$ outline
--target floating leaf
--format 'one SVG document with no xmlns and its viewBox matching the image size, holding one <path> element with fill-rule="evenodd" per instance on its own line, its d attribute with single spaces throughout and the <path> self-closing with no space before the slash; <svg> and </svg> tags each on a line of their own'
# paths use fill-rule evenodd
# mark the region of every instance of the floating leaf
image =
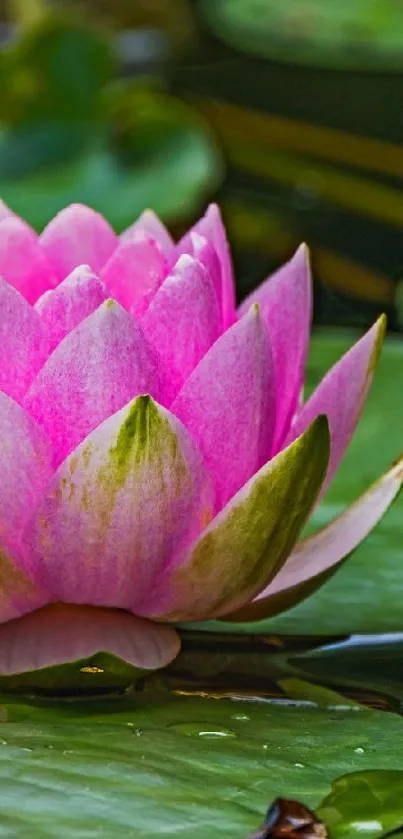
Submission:
<svg viewBox="0 0 403 839">
<path fill-rule="evenodd" d="M 126 695 L 119 700 L 29 704 L 0 698 L 0 797 L 1 831 L 19 839 L 71 839 L 76 836 L 151 839 L 164 834 L 192 839 L 238 839 L 263 822 L 267 802 L 280 797 L 301 801 L 313 811 L 330 792 L 332 780 L 347 773 L 377 769 L 394 770 L 401 768 L 401 718 L 384 712 L 340 712 L 302 707 L 173 696 L 162 701 L 146 693 Z"/>
<path fill-rule="evenodd" d="M 353 839 L 358 836 L 364 839 L 376 839 L 403 827 L 403 771 L 379 771 L 375 770 L 348 774 L 332 782 L 332 791 L 321 804 L 318 812 L 329 828 L 333 839 Z"/>
</svg>

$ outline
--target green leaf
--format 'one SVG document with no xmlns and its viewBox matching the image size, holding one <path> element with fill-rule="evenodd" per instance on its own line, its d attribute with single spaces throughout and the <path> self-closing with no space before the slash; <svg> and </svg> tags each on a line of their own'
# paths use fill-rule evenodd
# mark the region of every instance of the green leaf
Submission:
<svg viewBox="0 0 403 839">
<path fill-rule="evenodd" d="M 287 665 L 292 667 L 294 671 L 324 683 L 353 688 L 362 692 L 370 692 L 397 700 L 397 710 L 401 710 L 403 697 L 403 685 L 401 673 L 401 664 L 403 656 L 403 633 L 375 636 L 357 636 L 331 644 L 317 647 L 313 649 L 284 656 Z"/>
<path fill-rule="evenodd" d="M 203 205 L 220 181 L 222 175 L 221 158 L 211 137 L 202 124 L 188 121 L 176 126 L 169 136 L 165 133 L 157 145 L 151 125 L 148 134 L 153 154 L 147 151 L 147 160 L 143 160 L 139 150 L 138 160 L 129 164 L 119 160 L 100 133 L 80 155 L 59 165 L 40 169 L 29 175 L 13 179 L 0 176 L 0 193 L 6 202 L 38 230 L 42 229 L 55 214 L 70 202 L 81 202 L 89 205 L 103 214 L 118 231 L 129 225 L 146 207 L 152 207 L 166 222 L 181 220 L 202 211 Z M 140 146 L 145 147 L 144 134 Z"/>
<path fill-rule="evenodd" d="M 403 12 L 398 4 L 387 4 L 382 0 L 363 2 L 359 0 L 341 0 L 337 4 L 330 0 L 318 0 L 301 9 L 300 0 L 290 0 L 286 3 L 281 0 L 199 0 L 201 11 L 215 35 L 236 50 L 272 60 L 349 69 L 372 69 L 376 67 L 392 70 L 402 67 L 402 34 Z"/>
<path fill-rule="evenodd" d="M 297 798 L 313 808 L 330 792 L 332 781 L 343 774 L 375 769 L 394 770 L 400 768 L 402 719 L 390 714 L 368 711 L 332 712 L 320 709 L 178 697 L 163 700 L 142 693 L 107 702 L 24 704 L 3 699 L 0 708 L 0 804 L 1 820 L 0 835 L 28 839 L 69 839 L 76 836 L 95 839 L 99 837 L 149 839 L 168 834 L 186 839 L 236 839 L 257 828 L 271 800 L 278 796 Z"/>
<path fill-rule="evenodd" d="M 403 827 L 403 771 L 378 771 L 374 770 L 349 774 L 334 781 L 332 785 L 332 792 L 323 801 L 318 811 L 318 815 L 326 824 L 330 831 L 332 839 L 353 839 L 357 836 L 368 839 L 375 839 Z"/>
<path fill-rule="evenodd" d="M 366 709 L 366 706 L 360 706 L 355 700 L 349 699 L 334 691 L 320 685 L 310 683 L 299 679 L 287 677 L 283 678 L 277 680 L 279 685 L 285 692 L 287 696 L 295 700 L 312 702 L 319 707 L 331 709 L 349 708 L 358 710 L 359 708 Z"/>
<path fill-rule="evenodd" d="M 3 52 L 2 59 L 6 73 L 5 81 L 7 90 L 20 105 L 15 112 L 25 123 L 31 119 L 80 120 L 87 122 L 99 115 L 102 89 L 109 80 L 114 68 L 112 45 L 105 36 L 92 27 L 86 26 L 70 15 L 51 12 L 38 19 L 36 23 L 22 31 Z"/>
<path fill-rule="evenodd" d="M 354 554 L 319 591 L 297 607 L 271 620 L 250 624 L 209 624 L 209 629 L 261 633 L 265 632 L 294 635 L 347 635 L 353 633 L 374 633 L 397 632 L 402 629 L 403 577 L 403 498 L 401 494 L 379 525 Z M 385 344 L 371 391 L 364 413 L 344 461 L 321 505 L 314 515 L 308 531 L 331 520 L 377 479 L 403 451 L 403 346 L 400 341 L 390 340 Z M 307 393 L 311 392 L 325 372 L 351 345 L 353 338 L 348 335 L 318 333 L 313 339 L 307 374 Z"/>
</svg>

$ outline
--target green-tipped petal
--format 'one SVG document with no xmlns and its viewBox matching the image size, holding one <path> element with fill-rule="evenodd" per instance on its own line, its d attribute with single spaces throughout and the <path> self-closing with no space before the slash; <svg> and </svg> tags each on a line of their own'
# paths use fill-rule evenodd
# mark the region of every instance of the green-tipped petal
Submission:
<svg viewBox="0 0 403 839">
<path fill-rule="evenodd" d="M 54 600 L 136 610 L 136 604 L 146 602 L 160 571 L 176 551 L 185 549 L 198 535 L 212 513 L 211 483 L 200 454 L 190 435 L 177 419 L 148 396 L 141 396 L 131 402 L 99 426 L 58 468 L 35 512 L 35 516 L 25 535 L 34 567 L 35 576 L 52 595 Z"/>
<path fill-rule="evenodd" d="M 298 544 L 278 575 L 260 595 L 252 603 L 233 613 L 225 616 L 225 620 L 236 621 L 254 621 L 271 617 L 290 608 L 306 598 L 324 583 L 335 571 L 340 563 L 353 552 L 379 522 L 400 491 L 403 481 L 403 457 L 398 462 L 337 518 L 314 534 Z"/>
<path fill-rule="evenodd" d="M 324 416 L 318 417 L 301 437 L 267 464 L 241 489 L 215 518 L 194 545 L 180 560 L 170 565 L 153 592 L 153 597 L 141 613 L 160 620 L 176 621 L 197 620 L 220 616 L 252 600 L 277 573 L 289 555 L 305 523 L 319 492 L 326 473 L 330 444 L 328 424 Z"/>
</svg>

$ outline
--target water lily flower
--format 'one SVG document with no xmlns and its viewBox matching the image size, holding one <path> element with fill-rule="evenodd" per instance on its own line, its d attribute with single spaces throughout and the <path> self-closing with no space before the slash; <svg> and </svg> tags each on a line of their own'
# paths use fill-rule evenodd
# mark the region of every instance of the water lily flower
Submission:
<svg viewBox="0 0 403 839">
<path fill-rule="evenodd" d="M 174 623 L 209 619 L 256 620 L 288 608 L 314 590 L 375 526 L 399 490 L 403 477 L 402 463 L 397 464 L 336 520 L 301 543 L 297 541 L 312 511 L 335 474 L 357 424 L 377 362 L 385 325 L 382 317 L 330 371 L 306 403 L 301 399 L 311 322 L 311 277 L 305 247 L 236 309 L 231 258 L 219 209 L 214 205 L 176 245 L 158 218 L 148 210 L 119 238 L 104 218 L 85 206 L 71 206 L 59 213 L 39 236 L 3 204 L 0 211 L 0 435 L 0 674 L 15 674 L 91 657 L 99 651 L 111 653 L 137 667 L 151 670 L 165 666 L 179 653 L 180 639 Z"/>
</svg>

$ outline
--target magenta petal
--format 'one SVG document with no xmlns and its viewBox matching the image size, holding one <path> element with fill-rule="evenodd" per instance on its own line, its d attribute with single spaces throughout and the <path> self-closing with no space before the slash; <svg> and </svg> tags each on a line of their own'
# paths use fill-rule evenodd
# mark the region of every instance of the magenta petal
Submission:
<svg viewBox="0 0 403 839">
<path fill-rule="evenodd" d="M 102 279 L 108 287 L 111 295 L 137 318 L 144 313 L 167 272 L 166 262 L 161 250 L 154 240 L 146 239 L 141 241 L 129 241 L 122 244 L 117 248 L 104 267 L 100 275 Z"/>
<path fill-rule="evenodd" d="M 188 433 L 172 415 L 147 396 L 142 396 L 127 405 L 93 431 L 58 469 L 47 489 L 24 536 L 32 561 L 32 573 L 52 595 L 53 600 L 124 608 L 136 612 L 138 606 L 146 602 L 160 572 L 173 555 L 183 550 L 200 532 L 203 525 L 212 516 L 212 486 L 200 454 Z"/>
<path fill-rule="evenodd" d="M 218 506 L 223 506 L 262 465 L 269 458 L 275 421 L 275 400 L 270 348 L 266 326 L 256 305 L 242 319 L 219 338 L 192 373 L 170 408 L 189 430 L 201 449 L 217 489 Z"/>
<path fill-rule="evenodd" d="M 121 242 L 136 241 L 140 241 L 146 238 L 150 238 L 157 242 L 163 254 L 167 257 L 174 246 L 174 242 L 164 225 L 152 210 L 145 210 L 135 223 L 125 230 L 120 237 Z"/>
<path fill-rule="evenodd" d="M 262 314 L 268 326 L 272 350 L 276 384 L 277 406 L 277 417 L 274 447 L 276 451 L 282 446 L 287 435 L 291 421 L 296 411 L 304 381 L 304 372 L 309 341 L 312 310 L 312 291 L 308 252 L 305 246 L 301 246 L 291 260 L 281 268 L 246 299 L 240 308 L 241 315 L 248 310 L 251 304 L 256 302 L 261 306 Z"/>
<path fill-rule="evenodd" d="M 35 309 L 40 315 L 46 327 L 51 351 L 59 344 L 61 340 L 104 302 L 109 296 L 105 285 L 91 270 L 88 266 L 81 266 L 76 269 L 61 283 L 56 288 L 46 292 L 35 304 Z"/>
<path fill-rule="evenodd" d="M 57 604 L 46 607 L 0 627 L 0 675 L 10 675 L 32 671 L 89 658 L 100 652 L 109 653 L 140 669 L 155 670 L 165 666 L 179 653 L 180 639 L 174 629 L 139 618 L 121 611 L 63 604 Z"/>
<path fill-rule="evenodd" d="M 37 376 L 25 398 L 24 406 L 42 427 L 53 443 L 58 463 L 100 423 L 139 393 L 152 393 L 157 397 L 160 391 L 158 361 L 143 335 L 141 328 L 118 303 L 108 300 L 78 326 L 61 342 Z"/>
<path fill-rule="evenodd" d="M 119 243 L 118 238 L 106 220 L 98 213 L 88 207 L 78 204 L 73 204 L 59 212 L 44 230 L 40 238 L 42 249 L 52 265 L 59 281 L 64 279 L 78 266 L 87 264 L 98 274 Z"/>
<path fill-rule="evenodd" d="M 0 275 L 17 289 L 30 303 L 34 303 L 40 295 L 56 284 L 56 277 L 52 267 L 41 250 L 37 235 L 24 221 L 13 215 L 8 215 L 0 224 Z"/>
<path fill-rule="evenodd" d="M 0 306 L 1 310 L 0 331 L 0 389 L 16 400 L 20 401 L 36 375 L 46 360 L 49 347 L 45 328 L 40 317 L 15 288 L 0 278 Z"/>
<path fill-rule="evenodd" d="M 218 337 L 220 332 L 220 315 L 214 287 L 203 265 L 185 254 L 179 260 L 172 274 L 164 281 L 141 321 L 141 325 L 147 337 L 156 349 L 170 371 L 172 396 L 176 395 L 195 367 Z"/>
<path fill-rule="evenodd" d="M 0 391 L 0 437 L 1 441 L 0 452 L 0 534 L 9 533 L 9 542 L 16 545 L 22 528 L 35 507 L 53 472 L 53 456 L 50 444 L 40 427 L 32 419 L 23 408 L 4 393 Z"/>
<path fill-rule="evenodd" d="M 218 206 L 213 204 L 207 209 L 206 213 L 175 247 L 171 257 L 171 265 L 175 263 L 181 254 L 187 253 L 195 256 L 193 234 L 198 234 L 209 242 L 214 248 L 218 257 L 221 267 L 222 309 L 224 328 L 228 328 L 236 320 L 235 303 L 235 288 L 231 256 L 221 215 Z"/>
<path fill-rule="evenodd" d="M 328 418 L 331 432 L 331 453 L 327 476 L 322 491 L 324 493 L 339 466 L 359 420 L 372 380 L 374 371 L 378 360 L 386 326 L 386 319 L 382 316 L 369 331 L 331 368 L 300 412 L 294 423 L 288 441 L 294 439 L 304 431 L 317 415 L 326 414 Z"/>
</svg>

